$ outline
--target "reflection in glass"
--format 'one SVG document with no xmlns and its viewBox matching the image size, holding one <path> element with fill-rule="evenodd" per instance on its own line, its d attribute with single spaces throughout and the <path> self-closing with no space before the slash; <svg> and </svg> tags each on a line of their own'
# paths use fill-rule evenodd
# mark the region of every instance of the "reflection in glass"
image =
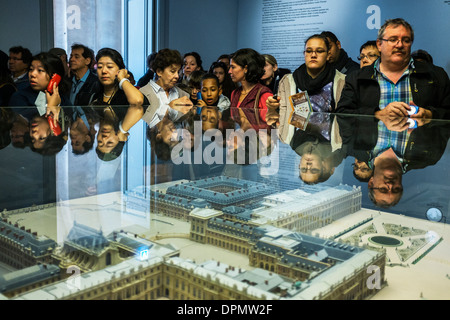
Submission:
<svg viewBox="0 0 450 320">
<path fill-rule="evenodd" d="M 278 129 L 256 129 L 245 113 L 240 113 L 239 124 L 228 120 L 226 129 L 220 124 L 205 131 L 201 118 L 187 117 L 180 119 L 164 118 L 153 127 L 142 121 L 142 125 L 130 130 L 130 135 L 117 157 L 105 161 L 99 158 L 100 139 L 119 130 L 120 114 L 126 115 L 128 107 L 108 106 L 91 106 L 80 108 L 64 108 L 68 135 L 64 147 L 51 156 L 32 151 L 31 141 L 26 142 L 30 124 L 13 109 L 3 109 L 0 125 L 2 141 L 0 152 L 0 209 L 6 228 L 13 228 L 17 235 L 29 230 L 48 237 L 45 242 L 51 249 L 45 264 L 60 277 L 70 270 L 93 274 L 104 270 L 114 273 L 117 268 L 132 269 L 131 265 L 143 265 L 168 260 L 167 267 L 189 272 L 181 267 L 188 262 L 179 256 L 186 253 L 184 245 L 192 246 L 196 258 L 221 260 L 219 267 L 225 264 L 225 257 L 232 253 L 244 261 L 240 277 L 245 278 L 247 268 L 260 275 L 265 272 L 292 280 L 289 274 L 277 274 L 276 265 L 285 263 L 279 253 L 286 252 L 294 260 L 293 267 L 308 274 L 297 281 L 285 298 L 292 299 L 305 292 L 304 282 L 313 287 L 318 274 L 335 277 L 334 266 L 346 267 L 351 257 L 371 257 L 370 264 L 388 268 L 390 263 L 411 263 L 423 258 L 422 253 L 439 245 L 443 231 L 435 226 L 409 227 L 407 217 L 420 218 L 419 224 L 435 222 L 447 223 L 448 207 L 448 144 L 449 126 L 444 122 L 430 122 L 413 130 L 397 132 L 387 129 L 384 123 L 365 117 L 311 116 L 305 129 L 294 128 L 289 144 L 278 142 Z M 363 232 L 368 232 L 367 244 L 373 243 L 369 239 L 398 239 L 398 254 L 387 257 L 384 252 L 365 248 Z M 370 201 L 371 188 L 376 199 L 381 195 L 401 193 L 400 200 L 386 209 Z M 343 228 L 327 235 L 336 219 L 353 219 L 360 215 L 364 217 L 351 225 L 352 232 Z M 220 272 L 216 261 L 209 263 L 205 261 L 194 265 L 210 272 Z M 66 294 L 70 288 L 76 288 L 77 282 L 65 283 L 61 277 L 54 285 Z M 269 247 L 278 250 L 273 268 L 265 259 Z M 400 220 L 383 224 L 377 222 L 389 212 Z M 387 151 L 392 152 L 387 164 L 377 160 Z M 320 267 L 320 271 L 301 267 L 303 261 Z M 133 182 L 136 175 L 143 176 L 141 184 Z M 398 257 L 408 254 L 412 256 L 403 262 Z M 143 149 L 139 156 L 129 150 Z M 267 291 L 275 298 L 282 294 Z M 356 177 L 355 171 L 368 175 Z M 358 270 L 367 275 L 367 267 Z M 86 144 L 90 136 L 92 145 Z"/>
</svg>

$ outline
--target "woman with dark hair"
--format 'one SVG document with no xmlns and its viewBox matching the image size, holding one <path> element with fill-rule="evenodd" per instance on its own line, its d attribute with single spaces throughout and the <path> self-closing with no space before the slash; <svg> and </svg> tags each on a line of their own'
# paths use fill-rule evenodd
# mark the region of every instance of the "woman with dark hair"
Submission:
<svg viewBox="0 0 450 320">
<path fill-rule="evenodd" d="M 202 64 L 202 60 L 200 55 L 196 52 L 189 52 L 184 55 L 183 60 L 183 70 L 182 83 L 187 84 L 189 80 L 192 73 L 192 72 L 197 71 L 204 71 Z"/>
<path fill-rule="evenodd" d="M 68 117 L 61 106 L 70 106 L 69 94 L 70 84 L 66 79 L 64 66 L 60 58 L 47 52 L 42 52 L 32 58 L 28 75 L 29 77 L 30 86 L 16 92 L 12 96 L 9 102 L 10 106 L 19 106 L 23 107 L 32 106 L 36 106 L 37 110 L 34 108 L 26 108 L 15 110 L 30 121 L 30 127 L 31 149 L 42 154 L 54 154 L 61 150 L 67 140 Z M 62 78 L 59 84 L 53 84 L 52 93 L 49 92 L 48 88 L 50 81 L 55 74 L 59 75 Z"/>
<path fill-rule="evenodd" d="M 64 76 L 65 74 L 65 70 L 62 61 L 55 55 L 46 52 L 42 52 L 32 58 L 30 68 L 28 73 L 30 86 L 18 91 L 11 97 L 9 105 L 12 106 L 34 106 L 41 107 L 47 105 L 52 106 L 56 106 L 60 105 L 65 106 L 70 106 L 69 94 L 70 84 Z M 58 74 L 62 79 L 53 95 L 46 91 L 51 78 L 54 74 Z M 45 101 L 47 97 L 50 101 Z"/>
<path fill-rule="evenodd" d="M 150 80 L 148 84 L 139 89 L 150 102 L 150 106 L 143 119 L 151 129 L 166 116 L 175 121 L 179 119 L 189 112 L 194 107 L 187 92 L 181 89 L 176 86 L 179 79 L 179 74 L 183 61 L 180 54 L 177 50 L 165 49 L 161 49 L 158 53 L 152 65 L 152 67 L 156 75 L 156 80 Z"/>
<path fill-rule="evenodd" d="M 192 110 L 193 106 L 189 93 L 177 87 L 179 76 L 179 72 L 183 63 L 180 53 L 176 50 L 168 49 L 162 49 L 158 53 L 152 65 L 153 69 L 156 74 L 156 80 L 152 80 L 145 86 L 139 89 L 150 102 L 150 106 L 143 119 L 148 125 L 148 137 L 151 137 L 151 141 L 152 147 L 157 148 L 154 152 L 165 159 L 168 155 L 170 150 L 179 142 L 176 127 L 183 118 L 189 117 L 193 116 Z"/>
<path fill-rule="evenodd" d="M 121 154 L 124 145 L 127 140 L 129 135 L 128 131 L 142 118 L 148 103 L 140 91 L 131 84 L 129 79 L 130 75 L 119 52 L 110 48 L 104 48 L 98 51 L 96 58 L 98 79 L 101 85 L 98 92 L 95 93 L 91 99 L 93 106 L 104 106 L 99 113 L 101 119 L 99 131 L 97 138 L 97 153 L 100 159 L 107 161 L 115 159 Z"/>
<path fill-rule="evenodd" d="M 101 86 L 98 92 L 93 95 L 92 100 L 92 105 L 101 105 L 142 106 L 143 102 L 143 95 L 130 83 L 128 70 L 126 70 L 122 55 L 117 51 L 110 48 L 103 48 L 96 54 L 97 68 L 97 73 Z"/>
<path fill-rule="evenodd" d="M 232 91 L 236 89 L 236 84 L 232 81 L 228 71 L 229 68 L 227 66 L 224 62 L 217 61 L 212 64 L 208 72 L 213 74 L 219 79 L 219 83 L 222 89 L 222 94 L 228 98 L 229 99 L 231 99 L 231 95 Z"/>
<path fill-rule="evenodd" d="M 265 121 L 267 110 L 266 100 L 273 95 L 269 88 L 263 85 L 259 82 L 264 72 L 265 60 L 259 53 L 252 49 L 241 49 L 232 55 L 229 73 L 234 83 L 240 83 L 240 87 L 233 91 L 231 99 L 231 105 L 230 109 L 232 118 L 242 127 L 246 124 L 257 130 L 265 128 L 269 128 Z"/>
</svg>

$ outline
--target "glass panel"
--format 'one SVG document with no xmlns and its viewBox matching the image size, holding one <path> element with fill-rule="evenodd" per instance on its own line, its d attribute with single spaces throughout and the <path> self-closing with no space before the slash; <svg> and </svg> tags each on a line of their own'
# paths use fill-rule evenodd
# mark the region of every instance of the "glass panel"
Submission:
<svg viewBox="0 0 450 320">
<path fill-rule="evenodd" d="M 147 55 L 146 41 L 143 41 L 146 37 L 148 31 L 146 22 L 151 20 L 148 16 L 148 12 L 146 11 L 147 1 L 141 0 L 127 0 L 128 7 L 127 28 L 127 35 L 128 68 L 133 71 L 136 82 L 146 73 L 146 67 L 145 63 Z"/>
<path fill-rule="evenodd" d="M 0 291 L 8 299 L 144 299 L 154 297 L 221 300 L 236 297 L 240 299 L 406 299 L 431 298 L 448 299 L 449 227 L 449 148 L 450 122 L 431 121 L 400 132 L 388 131 L 386 124 L 371 117 L 332 115 L 325 120 L 314 112 L 292 127 L 275 129 L 259 121 L 261 115 L 237 109 L 219 111 L 214 107 L 203 107 L 200 114 L 189 114 L 177 120 L 166 117 L 151 128 L 142 119 L 131 130 L 127 142 L 118 142 L 119 122 L 131 108 L 126 106 L 90 107 L 80 108 L 64 107 L 60 135 L 51 134 L 48 121 L 33 108 L 1 108 L 0 189 Z M 398 292 L 407 282 L 409 290 L 399 297 Z"/>
<path fill-rule="evenodd" d="M 70 48 L 75 43 L 79 43 L 87 46 L 96 52 L 103 47 L 109 47 L 121 51 L 123 46 L 122 25 L 122 9 L 123 5 L 121 1 L 89 0 L 60 0 L 58 1 L 53 1 L 54 15 L 54 37 L 55 47 L 62 48 L 70 55 Z"/>
</svg>

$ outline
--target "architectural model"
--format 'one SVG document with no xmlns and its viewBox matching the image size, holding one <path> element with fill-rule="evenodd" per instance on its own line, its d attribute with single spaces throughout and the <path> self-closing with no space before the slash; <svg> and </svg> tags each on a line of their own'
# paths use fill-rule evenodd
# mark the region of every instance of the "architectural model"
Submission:
<svg viewBox="0 0 450 320">
<path fill-rule="evenodd" d="M 166 216 L 190 223 L 188 239 L 195 242 L 219 247 L 248 257 L 249 270 L 234 267 L 218 260 L 210 260 L 200 263 L 180 257 L 180 251 L 175 246 L 158 243 L 158 236 L 149 239 L 122 230 L 118 230 L 106 235 L 100 230 L 75 222 L 63 244 L 50 246 L 51 255 L 36 268 L 26 271 L 35 277 L 27 283 L 17 281 L 25 271 L 20 270 L 0 280 L 0 288 L 4 296 L 10 299 L 153 299 L 159 298 L 213 300 L 221 299 L 256 300 L 305 299 L 364 299 L 376 293 L 375 287 L 379 289 L 385 285 L 385 269 L 386 257 L 384 251 L 370 250 L 338 241 L 311 236 L 311 231 L 357 211 L 361 208 L 361 191 L 357 188 L 342 185 L 312 194 L 299 190 L 289 190 L 278 193 L 263 183 L 242 180 L 224 176 L 192 181 L 181 181 L 127 192 L 122 200 L 126 210 L 138 210 L 162 217 Z M 9 242 L 8 236 L 1 236 L 0 241 Z M 5 228 L 12 226 L 4 220 Z M 41 280 L 36 280 L 41 273 Z"/>
</svg>

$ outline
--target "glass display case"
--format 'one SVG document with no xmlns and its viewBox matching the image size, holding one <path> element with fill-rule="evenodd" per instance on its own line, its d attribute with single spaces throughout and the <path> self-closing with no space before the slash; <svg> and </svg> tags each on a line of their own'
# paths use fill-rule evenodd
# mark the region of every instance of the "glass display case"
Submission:
<svg viewBox="0 0 450 320">
<path fill-rule="evenodd" d="M 220 111 L 209 107 L 190 113 L 177 122 L 166 117 L 151 128 L 143 119 L 131 129 L 125 142 L 118 138 L 119 122 L 108 121 L 107 112 L 122 114 L 127 108 L 118 106 L 113 108 L 91 107 L 63 108 L 61 132 L 53 131 L 44 115 L 40 117 L 35 108 L 1 108 L 0 181 L 0 300 L 235 300 L 426 299 L 450 299 L 450 258 L 449 199 L 450 189 L 449 150 L 450 122 L 434 120 L 408 123 L 408 118 L 385 120 L 364 116 L 310 114 L 300 123 L 277 128 L 254 122 L 255 117 L 240 113 L 238 123 L 229 110 Z"/>
</svg>

